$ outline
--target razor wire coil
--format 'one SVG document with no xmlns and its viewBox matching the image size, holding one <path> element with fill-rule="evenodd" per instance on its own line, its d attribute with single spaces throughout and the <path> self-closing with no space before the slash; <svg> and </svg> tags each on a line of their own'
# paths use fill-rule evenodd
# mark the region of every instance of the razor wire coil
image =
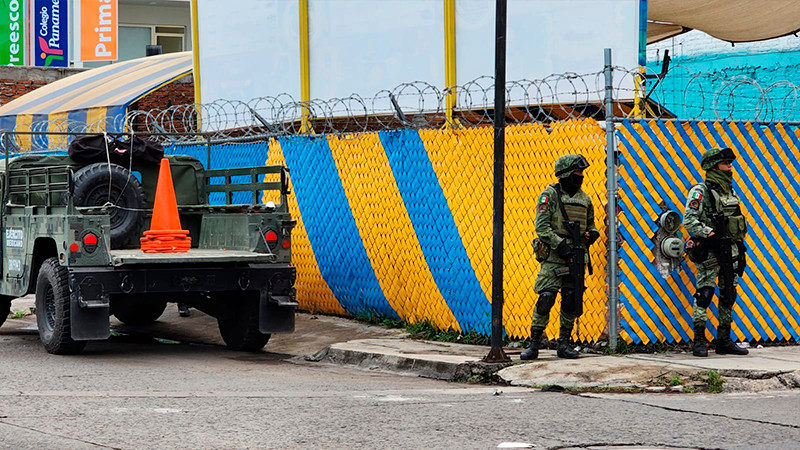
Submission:
<svg viewBox="0 0 800 450">
<path fill-rule="evenodd" d="M 152 139 L 166 143 L 190 143 L 199 141 L 195 134 L 202 132 L 212 141 L 227 141 L 307 134 L 348 134 L 405 128 L 423 129 L 447 126 L 463 127 L 490 126 L 494 119 L 494 77 L 483 76 L 459 85 L 442 89 L 423 81 L 403 83 L 367 98 L 356 94 L 345 97 L 300 101 L 288 94 L 259 97 L 247 101 L 219 99 L 209 103 L 174 105 L 164 109 L 137 110 L 87 123 L 63 118 L 16 125 L 12 132 L 119 133 L 127 130 L 142 134 L 160 133 Z M 800 119 L 798 104 L 800 85 L 784 79 L 766 86 L 745 75 L 729 76 L 723 73 L 694 72 L 684 66 L 674 64 L 666 74 L 656 73 L 652 68 L 632 69 L 613 67 L 614 85 L 611 92 L 627 117 L 634 117 L 634 110 L 639 109 L 638 117 L 664 117 L 691 120 L 791 121 Z M 604 101 L 605 89 L 603 72 L 580 74 L 568 72 L 533 80 L 515 80 L 505 83 L 507 123 L 547 123 L 585 117 L 604 118 Z M 12 145 L 16 150 L 36 152 L 65 150 L 67 140 L 54 141 L 45 135 L 21 136 L 14 133 Z"/>
</svg>

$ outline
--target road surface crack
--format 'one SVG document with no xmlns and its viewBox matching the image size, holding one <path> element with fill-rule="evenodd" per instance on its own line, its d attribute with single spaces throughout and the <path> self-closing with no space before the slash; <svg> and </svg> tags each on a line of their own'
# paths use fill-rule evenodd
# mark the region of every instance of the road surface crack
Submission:
<svg viewBox="0 0 800 450">
<path fill-rule="evenodd" d="M 757 419 L 731 416 L 723 414 L 689 410 L 661 405 L 656 405 L 649 403 L 633 400 L 617 398 L 586 396 L 582 397 L 598 399 L 604 399 L 646 406 L 673 412 L 678 412 L 687 413 L 710 417 L 726 418 L 732 420 L 748 422 L 760 424 L 771 425 L 793 429 L 800 429 L 800 425 L 788 424 Z"/>
<path fill-rule="evenodd" d="M 0 420 L 0 424 L 22 429 L 46 435 L 79 442 L 98 447 L 103 448 L 117 450 L 121 450 L 116 447 L 112 447 L 81 439 L 75 438 L 70 436 L 66 436 L 61 434 L 49 432 L 30 427 L 29 427 L 8 422 L 4 420 Z"/>
</svg>

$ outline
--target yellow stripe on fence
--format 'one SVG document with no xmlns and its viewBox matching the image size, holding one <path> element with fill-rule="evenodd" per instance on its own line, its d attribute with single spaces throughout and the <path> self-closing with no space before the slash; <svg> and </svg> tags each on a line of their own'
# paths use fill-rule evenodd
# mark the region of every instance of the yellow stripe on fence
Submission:
<svg viewBox="0 0 800 450">
<path fill-rule="evenodd" d="M 460 326 L 443 298 L 427 264 L 409 216 L 398 188 L 390 164 L 376 132 L 350 136 L 328 136 L 328 142 L 342 183 L 368 256 L 378 281 L 388 302 L 401 318 L 410 322 L 429 320 L 441 330 L 451 329 L 461 331 Z"/>
</svg>

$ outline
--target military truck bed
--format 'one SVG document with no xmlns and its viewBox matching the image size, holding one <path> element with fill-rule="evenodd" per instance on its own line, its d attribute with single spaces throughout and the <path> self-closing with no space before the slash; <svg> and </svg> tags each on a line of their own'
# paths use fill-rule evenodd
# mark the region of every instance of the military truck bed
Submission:
<svg viewBox="0 0 800 450">
<path fill-rule="evenodd" d="M 121 250 L 110 250 L 111 262 L 113 266 L 152 264 L 157 264 L 161 263 L 168 264 L 215 263 L 269 263 L 274 261 L 271 254 L 241 251 L 210 249 L 191 249 L 185 253 L 145 253 L 138 249 L 123 249 Z"/>
</svg>

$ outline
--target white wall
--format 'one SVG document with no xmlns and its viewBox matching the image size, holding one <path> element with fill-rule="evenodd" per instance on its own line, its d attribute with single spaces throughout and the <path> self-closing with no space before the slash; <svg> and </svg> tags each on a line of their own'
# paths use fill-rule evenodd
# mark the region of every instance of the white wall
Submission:
<svg viewBox="0 0 800 450">
<path fill-rule="evenodd" d="M 241 100 L 247 101 L 253 98 L 287 93 L 299 101 L 300 94 L 299 33 L 298 2 L 281 0 L 253 0 L 217 1 L 205 0 L 198 3 L 198 21 L 199 43 L 196 55 L 200 62 L 201 100 L 206 103 L 219 99 Z"/>
<path fill-rule="evenodd" d="M 401 83 L 423 80 L 441 88 L 445 83 L 443 31 L 444 14 L 441 2 L 426 0 L 401 0 L 389 2 L 377 2 L 373 0 L 351 0 L 345 1 L 309 0 L 309 30 L 311 97 L 324 99 L 346 96 L 354 93 L 364 97 L 372 97 L 382 89 L 391 89 Z"/>
<path fill-rule="evenodd" d="M 444 0 L 309 0 L 310 98 L 326 99 L 354 94 L 370 98 L 383 89 L 391 90 L 403 82 L 424 81 L 441 89 L 445 89 L 444 22 Z M 202 103 L 223 99 L 247 101 L 253 98 L 287 93 L 300 101 L 299 33 L 298 2 L 294 0 L 248 0 L 224 1 L 198 0 L 199 65 Z M 603 68 L 603 48 L 613 48 L 615 65 L 635 68 L 638 60 L 638 0 L 509 0 L 508 23 L 507 80 L 542 79 L 553 73 L 575 72 L 581 74 L 601 72 Z M 494 70 L 494 0 L 456 0 L 456 36 L 457 82 L 461 84 L 483 75 L 493 76 Z"/>
<path fill-rule="evenodd" d="M 510 0 L 508 4 L 507 27 L 507 80 L 542 79 L 552 74 L 568 72 L 583 74 L 602 71 L 604 66 L 604 48 L 611 48 L 614 65 L 633 68 L 637 66 L 638 44 L 638 0 Z M 494 64 L 495 0 L 456 0 L 457 56 L 457 78 L 460 85 L 483 75 L 493 75 Z"/>
</svg>

